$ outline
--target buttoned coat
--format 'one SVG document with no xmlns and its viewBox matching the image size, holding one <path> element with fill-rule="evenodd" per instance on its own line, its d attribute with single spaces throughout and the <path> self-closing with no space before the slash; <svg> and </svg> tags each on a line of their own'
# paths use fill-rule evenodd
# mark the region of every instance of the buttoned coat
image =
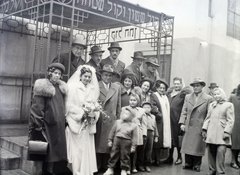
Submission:
<svg viewBox="0 0 240 175">
<path fill-rule="evenodd" d="M 63 79 L 66 83 L 68 79 L 67 78 L 68 71 L 69 65 L 69 53 L 63 53 L 59 55 L 61 56 L 60 57 L 58 61 L 58 57 L 55 57 L 52 62 L 53 63 L 58 62 L 64 65 L 65 69 L 65 70 Z M 71 54 L 71 58 L 70 71 L 69 78 L 71 77 L 76 70 L 79 65 L 81 65 L 85 64 L 85 61 L 81 58 L 80 57 L 78 62 L 74 54 L 72 52 Z"/>
<path fill-rule="evenodd" d="M 111 83 L 109 90 L 107 91 L 104 86 L 102 82 L 103 81 L 99 81 L 100 94 L 99 99 L 102 104 L 103 104 L 103 111 L 110 117 L 104 117 L 104 113 L 103 115 L 102 113 L 97 123 L 97 131 L 95 135 L 96 151 L 98 153 L 110 153 L 110 149 L 107 144 L 107 141 L 109 133 L 116 120 L 119 119 L 121 111 L 121 89 L 119 85 L 115 83 Z"/>
<path fill-rule="evenodd" d="M 179 122 L 179 124 L 185 124 L 186 128 L 185 129 L 185 133 L 182 144 L 181 153 L 183 153 L 195 156 L 203 156 L 205 153 L 205 149 L 206 145 L 202 138 L 201 133 L 203 122 L 205 119 L 207 115 L 208 107 L 211 101 L 212 97 L 207 94 L 203 92 L 200 96 L 195 104 L 194 93 L 186 95 Z"/>
<path fill-rule="evenodd" d="M 240 150 L 240 133 L 239 135 L 240 131 L 240 96 L 238 96 L 235 94 L 231 94 L 229 101 L 233 103 L 234 107 L 235 119 L 235 121 L 232 133 L 232 148 L 230 149 L 239 150 Z"/>
<path fill-rule="evenodd" d="M 231 146 L 231 138 L 223 140 L 223 136 L 224 132 L 225 132 L 231 135 L 234 124 L 234 108 L 232 103 L 225 101 L 216 104 L 215 102 L 211 103 L 209 107 L 207 116 L 203 124 L 202 130 L 203 129 L 207 131 L 207 136 L 205 142 L 211 144 L 222 145 Z"/>
<path fill-rule="evenodd" d="M 112 65 L 114 69 L 114 71 L 119 75 L 114 75 L 112 81 L 113 82 L 120 82 L 120 78 L 125 68 L 125 63 L 121 62 L 123 61 L 118 60 L 118 63 L 116 67 L 114 66 L 112 60 L 111 61 L 110 57 L 106 57 L 108 58 L 103 59 L 100 64 L 101 66 L 102 67 L 107 64 L 110 65 Z"/>
</svg>

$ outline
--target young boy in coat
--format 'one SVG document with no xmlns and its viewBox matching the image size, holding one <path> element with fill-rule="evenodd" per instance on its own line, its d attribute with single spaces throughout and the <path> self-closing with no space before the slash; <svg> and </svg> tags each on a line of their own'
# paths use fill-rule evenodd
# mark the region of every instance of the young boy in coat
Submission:
<svg viewBox="0 0 240 175">
<path fill-rule="evenodd" d="M 121 175 L 127 175 L 127 171 L 129 171 L 130 167 L 130 153 L 135 151 L 137 143 L 137 126 L 132 120 L 135 116 L 135 112 L 129 107 L 125 107 L 122 112 L 120 119 L 116 121 L 110 132 L 108 140 L 108 147 L 112 147 L 110 155 L 110 158 L 108 162 L 108 170 L 103 174 L 106 175 L 113 175 L 114 173 L 114 169 L 119 159 L 120 159 L 120 161 Z"/>
<path fill-rule="evenodd" d="M 147 135 L 145 136 L 143 136 L 143 150 L 138 150 L 138 168 L 140 169 L 144 169 L 144 167 L 147 172 L 151 172 L 151 170 L 149 166 L 151 165 L 152 150 L 153 146 L 153 142 L 158 142 L 158 133 L 157 126 L 156 122 L 155 117 L 152 113 L 151 115 L 152 104 L 149 102 L 144 102 L 142 105 L 142 107 L 145 111 L 145 116 L 147 123 Z"/>
</svg>

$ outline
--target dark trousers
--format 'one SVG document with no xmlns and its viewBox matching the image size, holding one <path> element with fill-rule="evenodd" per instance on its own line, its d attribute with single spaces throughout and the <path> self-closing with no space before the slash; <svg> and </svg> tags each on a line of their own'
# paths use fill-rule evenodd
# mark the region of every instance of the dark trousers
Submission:
<svg viewBox="0 0 240 175">
<path fill-rule="evenodd" d="M 185 154 L 185 166 L 190 167 L 196 168 L 200 168 L 202 161 L 202 156 L 195 156 L 187 154 Z"/>
<path fill-rule="evenodd" d="M 209 144 L 208 147 L 208 155 L 209 167 L 210 171 L 215 172 L 218 174 L 225 174 L 225 164 L 224 166 L 225 159 L 226 147 L 225 145 L 221 145 Z"/>
<path fill-rule="evenodd" d="M 98 153 L 96 154 L 97 164 L 98 170 L 102 169 L 106 170 L 108 168 L 107 164 L 108 166 L 108 161 L 110 157 L 110 154 L 106 153 Z"/>
<path fill-rule="evenodd" d="M 142 166 L 145 165 L 150 166 L 152 159 L 152 152 L 154 137 L 154 131 L 150 130 L 148 130 L 147 133 L 147 137 L 144 137 L 143 141 L 143 145 L 139 146 L 138 145 L 137 152 L 137 164 L 138 166 Z"/>
<path fill-rule="evenodd" d="M 110 154 L 110 158 L 108 162 L 108 166 L 111 168 L 115 168 L 116 165 L 119 159 L 120 159 L 120 168 L 124 170 L 128 170 L 130 169 L 129 164 L 130 166 L 130 156 L 132 141 L 127 139 L 115 137 L 113 142 L 113 146 Z"/>
</svg>

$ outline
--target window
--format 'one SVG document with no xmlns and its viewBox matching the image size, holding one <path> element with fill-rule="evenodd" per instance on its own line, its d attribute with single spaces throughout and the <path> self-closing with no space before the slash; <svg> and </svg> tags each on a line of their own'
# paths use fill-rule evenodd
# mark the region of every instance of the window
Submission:
<svg viewBox="0 0 240 175">
<path fill-rule="evenodd" d="M 240 0 L 228 0 L 228 7 L 227 28 L 227 35 L 235 38 L 240 40 Z"/>
</svg>

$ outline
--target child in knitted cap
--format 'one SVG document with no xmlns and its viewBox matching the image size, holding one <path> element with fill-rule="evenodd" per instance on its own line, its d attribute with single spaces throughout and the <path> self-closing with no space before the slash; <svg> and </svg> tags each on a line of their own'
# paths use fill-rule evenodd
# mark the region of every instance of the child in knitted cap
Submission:
<svg viewBox="0 0 240 175">
<path fill-rule="evenodd" d="M 130 162 L 130 153 L 135 151 L 137 142 L 137 126 L 132 120 L 135 116 L 135 112 L 129 107 L 127 107 L 122 110 L 121 117 L 121 119 L 117 120 L 111 130 L 109 135 L 108 142 L 108 146 L 112 148 L 110 154 L 110 158 L 108 162 L 108 170 L 103 174 L 106 175 L 113 175 L 114 173 L 114 169 L 120 157 L 120 161 L 121 175 L 127 175 L 127 171 L 129 171 L 130 167 L 129 168 Z"/>
</svg>

